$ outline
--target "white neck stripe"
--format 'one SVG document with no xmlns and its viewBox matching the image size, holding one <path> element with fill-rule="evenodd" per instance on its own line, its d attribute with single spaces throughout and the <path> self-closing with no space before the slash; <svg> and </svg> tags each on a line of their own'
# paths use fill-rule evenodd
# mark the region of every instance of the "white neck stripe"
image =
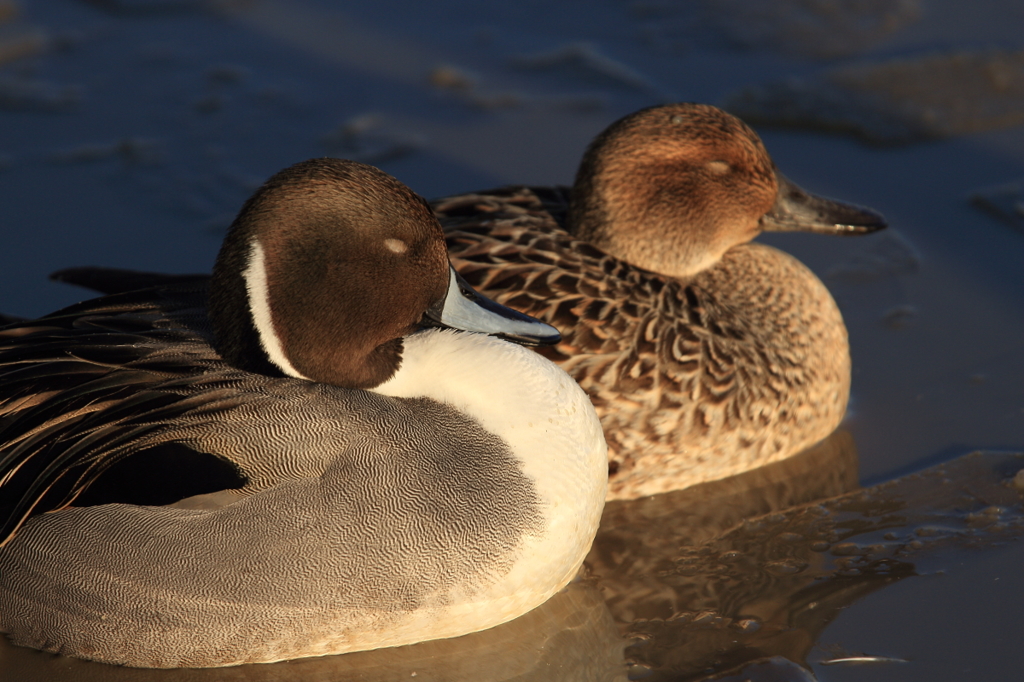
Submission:
<svg viewBox="0 0 1024 682">
<path fill-rule="evenodd" d="M 251 246 L 248 266 L 243 274 L 251 316 L 259 338 L 261 346 L 273 364 L 285 374 L 294 378 L 308 379 L 294 368 L 286 356 L 273 324 L 266 273 L 264 252 L 258 239 L 254 237 Z"/>
</svg>

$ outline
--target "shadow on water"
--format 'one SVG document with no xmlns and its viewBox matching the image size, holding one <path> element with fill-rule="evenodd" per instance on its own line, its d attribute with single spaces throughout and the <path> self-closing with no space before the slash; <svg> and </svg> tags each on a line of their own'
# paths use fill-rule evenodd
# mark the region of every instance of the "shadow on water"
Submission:
<svg viewBox="0 0 1024 682">
<path fill-rule="evenodd" d="M 589 574 L 531 613 L 497 628 L 463 637 L 389 649 L 279 663 L 204 670 L 144 670 L 112 667 L 1 644 L 0 667 L 10 679 L 32 681 L 107 682 L 328 682 L 404 680 L 703 680 L 813 680 L 810 663 L 829 664 L 814 648 L 823 630 L 840 612 L 865 595 L 919 573 L 921 563 L 948 550 L 976 550 L 996 546 L 1024 535 L 1024 514 L 1017 472 L 1024 467 L 1024 454 L 977 453 L 867 489 L 857 489 L 857 452 L 850 434 L 841 429 L 820 444 L 793 458 L 746 474 L 680 491 L 634 501 L 609 503 L 587 565 Z"/>
</svg>

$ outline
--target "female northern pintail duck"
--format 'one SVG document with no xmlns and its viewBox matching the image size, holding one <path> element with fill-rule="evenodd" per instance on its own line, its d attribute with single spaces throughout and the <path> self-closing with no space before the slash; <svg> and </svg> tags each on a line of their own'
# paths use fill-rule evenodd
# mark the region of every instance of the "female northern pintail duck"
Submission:
<svg viewBox="0 0 1024 682">
<path fill-rule="evenodd" d="M 508 621 L 542 603 L 576 574 L 595 534 L 606 493 L 606 451 L 599 422 L 585 395 L 567 374 L 532 351 L 485 334 L 438 329 L 446 325 L 528 342 L 557 341 L 555 329 L 482 298 L 459 280 L 449 264 L 440 227 L 425 201 L 382 171 L 352 162 L 321 158 L 299 164 L 274 176 L 246 203 L 227 237 L 212 276 L 167 277 L 152 288 L 91 300 L 42 318 L 0 328 L 0 499 L 7 521 L 0 550 L 0 627 L 15 643 L 98 661 L 148 667 L 222 666 L 346 652 L 460 635 Z M 183 491 L 203 494 L 167 507 Z M 242 487 L 217 493 L 227 479 Z"/>
<path fill-rule="evenodd" d="M 883 219 L 872 212 L 809 195 L 781 176 L 757 135 L 739 119 L 706 104 L 675 104 L 645 109 L 617 121 L 596 138 L 585 153 L 573 188 L 508 188 L 438 200 L 433 206 L 446 231 L 451 259 L 462 275 L 487 296 L 559 327 L 564 338 L 545 354 L 570 373 L 589 394 L 602 421 L 609 447 L 609 498 L 635 498 L 721 478 L 795 454 L 830 434 L 844 415 L 849 392 L 850 364 L 847 334 L 839 311 L 825 286 L 794 257 L 751 240 L 763 230 L 797 230 L 854 235 L 885 227 Z"/>
</svg>

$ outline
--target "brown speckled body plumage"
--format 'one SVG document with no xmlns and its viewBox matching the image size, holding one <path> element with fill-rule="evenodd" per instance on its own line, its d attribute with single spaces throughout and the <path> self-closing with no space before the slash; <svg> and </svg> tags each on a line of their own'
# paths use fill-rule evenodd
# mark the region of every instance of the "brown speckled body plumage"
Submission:
<svg viewBox="0 0 1024 682">
<path fill-rule="evenodd" d="M 638 268 L 573 237 L 564 229 L 570 190 L 515 187 L 492 192 L 441 199 L 433 204 L 445 230 L 453 264 L 472 285 L 498 301 L 549 322 L 562 332 L 563 342 L 543 352 L 573 376 L 590 396 L 600 417 L 609 446 L 609 498 L 634 498 L 717 479 L 790 456 L 824 438 L 840 423 L 846 408 L 850 377 L 849 343 L 840 313 L 824 285 L 795 258 L 762 244 L 743 244 L 729 249 L 718 264 L 690 278 L 677 279 Z"/>
</svg>

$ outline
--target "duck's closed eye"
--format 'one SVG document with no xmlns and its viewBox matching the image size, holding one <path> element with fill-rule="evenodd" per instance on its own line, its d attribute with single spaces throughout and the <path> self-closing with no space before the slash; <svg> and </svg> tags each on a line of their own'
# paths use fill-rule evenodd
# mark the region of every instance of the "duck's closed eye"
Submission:
<svg viewBox="0 0 1024 682">
<path fill-rule="evenodd" d="M 713 160 L 708 162 L 705 166 L 709 172 L 718 175 L 723 175 L 728 173 L 732 170 L 730 164 L 724 161 L 718 160 Z"/>
</svg>

